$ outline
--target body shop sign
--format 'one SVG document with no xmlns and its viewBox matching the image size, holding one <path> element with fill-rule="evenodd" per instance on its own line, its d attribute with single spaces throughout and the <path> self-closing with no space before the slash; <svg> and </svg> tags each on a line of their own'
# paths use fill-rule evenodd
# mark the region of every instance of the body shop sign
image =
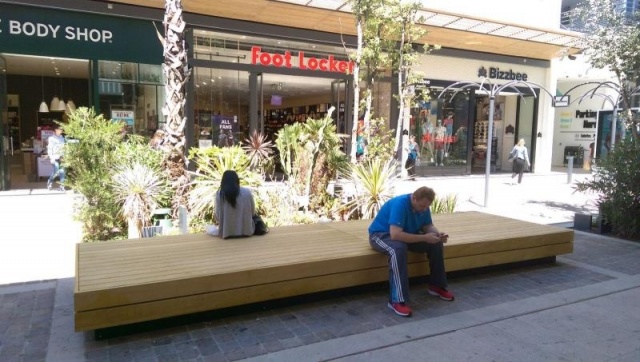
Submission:
<svg viewBox="0 0 640 362">
<path fill-rule="evenodd" d="M 275 53 L 263 52 L 261 47 L 253 46 L 251 49 L 251 64 L 258 65 L 279 67 L 286 68 L 297 68 L 303 70 L 321 71 L 352 74 L 354 65 L 353 61 L 337 60 L 332 54 L 325 58 L 321 58 L 306 56 L 303 51 L 299 51 L 297 55 L 293 55 L 289 50 L 282 53 Z"/>
<path fill-rule="evenodd" d="M 11 36 L 19 36 L 45 38 L 50 38 L 54 39 L 63 38 L 69 40 L 74 40 L 86 42 L 103 43 L 112 42 L 113 34 L 110 30 L 82 27 L 66 26 L 63 28 L 58 24 L 43 23 L 26 21 L 14 20 L 9 19 L 7 22 L 8 34 Z M 3 19 L 0 19 L 0 27 L 2 24 Z"/>
<path fill-rule="evenodd" d="M 0 4 L 0 42 L 3 52 L 22 54 L 68 57 L 72 58 L 128 61 L 155 64 L 162 62 L 162 46 L 159 41 L 149 41 L 157 38 L 153 23 L 149 21 L 87 13 L 13 5 Z"/>
</svg>

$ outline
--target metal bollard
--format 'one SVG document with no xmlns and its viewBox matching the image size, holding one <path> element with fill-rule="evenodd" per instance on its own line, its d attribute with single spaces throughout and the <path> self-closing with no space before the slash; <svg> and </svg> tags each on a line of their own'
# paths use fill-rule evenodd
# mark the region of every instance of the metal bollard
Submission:
<svg viewBox="0 0 640 362">
<path fill-rule="evenodd" d="M 567 178 L 567 182 L 569 185 L 572 181 L 572 176 L 573 166 L 574 156 L 567 156 L 568 163 Z"/>
<path fill-rule="evenodd" d="M 180 233 L 183 234 L 187 234 L 188 232 L 188 215 L 186 207 L 182 206 L 179 206 L 178 211 L 179 217 L 179 221 Z"/>
</svg>

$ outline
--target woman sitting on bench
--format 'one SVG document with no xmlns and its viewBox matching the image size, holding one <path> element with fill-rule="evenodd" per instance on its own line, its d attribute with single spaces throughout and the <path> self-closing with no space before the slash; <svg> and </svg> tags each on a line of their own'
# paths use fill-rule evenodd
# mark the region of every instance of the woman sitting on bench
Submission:
<svg viewBox="0 0 640 362">
<path fill-rule="evenodd" d="M 240 186 L 240 181 L 237 173 L 232 170 L 228 170 L 223 173 L 220 188 L 216 196 L 215 203 L 215 214 L 219 227 L 219 236 L 223 238 L 250 236 L 254 234 L 254 222 L 252 217 L 255 213 L 255 205 L 251 190 Z"/>
</svg>

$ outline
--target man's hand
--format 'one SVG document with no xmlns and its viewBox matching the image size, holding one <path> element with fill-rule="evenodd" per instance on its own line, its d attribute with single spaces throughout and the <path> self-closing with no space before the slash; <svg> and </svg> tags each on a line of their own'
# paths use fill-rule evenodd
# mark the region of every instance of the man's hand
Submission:
<svg viewBox="0 0 640 362">
<path fill-rule="evenodd" d="M 439 236 L 441 242 L 443 243 L 447 243 L 449 235 L 446 233 L 440 232 L 438 236 Z"/>
<path fill-rule="evenodd" d="M 440 233 L 433 232 L 431 233 L 424 234 L 425 238 L 425 242 L 432 244 L 436 244 L 442 242 L 443 242 Z"/>
</svg>

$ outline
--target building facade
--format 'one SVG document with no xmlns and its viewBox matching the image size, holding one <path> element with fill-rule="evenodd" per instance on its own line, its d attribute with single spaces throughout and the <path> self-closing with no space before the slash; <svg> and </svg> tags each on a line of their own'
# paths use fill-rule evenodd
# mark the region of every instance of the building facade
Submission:
<svg viewBox="0 0 640 362">
<path fill-rule="evenodd" d="M 233 2 L 204 2 L 184 0 L 187 41 L 189 45 L 189 63 L 193 68 L 186 109 L 191 120 L 186 131 L 189 147 L 236 143 L 250 130 L 259 130 L 273 136 L 283 125 L 325 115 L 332 106 L 338 131 L 349 135 L 353 117 L 351 62 L 349 56 L 356 45 L 352 16 L 345 0 L 331 9 L 310 2 L 250 0 L 244 1 L 264 10 L 258 14 Z M 161 69 L 162 49 L 156 31 L 161 30 L 164 11 L 160 2 L 143 1 L 0 0 L 0 64 L 2 68 L 3 148 L 17 153 L 39 152 L 44 146 L 44 136 L 54 121 L 63 121 L 69 105 L 94 107 L 108 118 L 122 123 L 131 132 L 149 135 L 163 124 L 164 89 Z M 423 72 L 426 86 L 418 91 L 430 94 L 431 99 L 412 110 L 412 120 L 406 128 L 418 136 L 424 151 L 428 153 L 433 137 L 425 132 L 444 122 L 447 141 L 443 166 L 437 169 L 433 150 L 420 170 L 425 174 L 468 174 L 482 170 L 483 132 L 488 95 L 486 91 L 470 89 L 453 99 L 439 97 L 439 91 L 460 81 L 479 81 L 485 69 L 487 81 L 497 84 L 526 79 L 531 85 L 518 84 L 516 89 L 502 91 L 495 100 L 500 108 L 496 115 L 493 169 L 505 171 L 505 153 L 515 139 L 525 138 L 530 147 L 536 173 L 550 170 L 553 121 L 553 109 L 547 91 L 556 92 L 552 59 L 560 50 L 569 49 L 576 34 L 507 23 L 508 15 L 494 10 L 495 19 L 483 19 L 443 12 L 437 9 L 424 9 L 425 25 L 433 36 L 423 41 L 442 44 L 442 49 L 424 57 L 419 70 Z M 395 79 L 380 80 L 375 93 L 376 112 L 395 127 L 399 110 L 393 96 Z M 4 189 L 11 187 L 11 174 L 30 172 L 20 158 L 4 156 L 2 167 Z M 559 1 L 551 1 L 551 10 L 559 12 Z"/>
</svg>

